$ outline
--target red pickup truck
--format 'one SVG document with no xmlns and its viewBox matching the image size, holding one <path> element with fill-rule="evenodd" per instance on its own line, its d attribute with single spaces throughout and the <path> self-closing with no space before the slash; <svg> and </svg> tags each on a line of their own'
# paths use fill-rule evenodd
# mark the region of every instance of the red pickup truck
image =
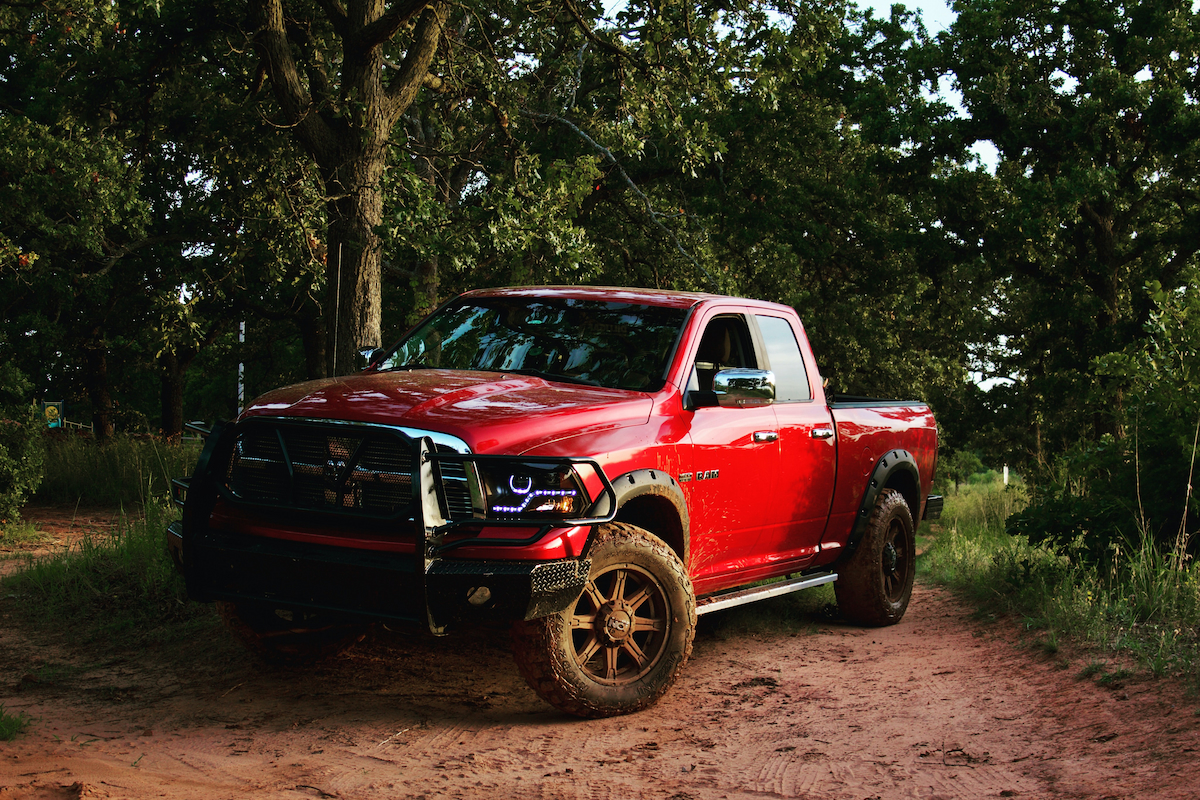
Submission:
<svg viewBox="0 0 1200 800">
<path fill-rule="evenodd" d="M 936 462 L 936 424 L 926 404 L 857 398 L 828 401 L 803 328 L 793 309 L 782 305 L 706 294 L 598 287 L 534 287 L 471 291 L 449 301 L 358 374 L 276 389 L 255 400 L 235 422 L 212 428 L 192 478 L 175 482 L 183 516 L 167 531 L 171 552 L 193 599 L 217 602 L 227 623 L 250 647 L 271 660 L 318 656 L 354 642 L 372 621 L 415 623 L 438 635 L 460 625 L 509 621 L 517 665 L 534 690 L 556 708 L 581 716 L 607 716 L 645 709 L 669 689 L 691 652 L 697 615 L 833 581 L 841 614 L 856 624 L 887 625 L 902 619 L 914 577 L 914 520 L 938 515 L 942 498 L 928 495 Z"/>
</svg>

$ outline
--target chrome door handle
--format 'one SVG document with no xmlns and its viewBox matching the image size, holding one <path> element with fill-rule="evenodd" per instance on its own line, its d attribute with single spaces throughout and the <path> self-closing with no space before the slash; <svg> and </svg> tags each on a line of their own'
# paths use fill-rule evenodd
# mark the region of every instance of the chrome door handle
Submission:
<svg viewBox="0 0 1200 800">
<path fill-rule="evenodd" d="M 756 431 L 753 435 L 753 441 L 756 443 L 763 443 L 778 441 L 778 432 L 774 431 Z"/>
<path fill-rule="evenodd" d="M 814 439 L 828 439 L 834 437 L 834 429 L 827 427 L 817 427 L 812 429 L 811 436 Z"/>
</svg>

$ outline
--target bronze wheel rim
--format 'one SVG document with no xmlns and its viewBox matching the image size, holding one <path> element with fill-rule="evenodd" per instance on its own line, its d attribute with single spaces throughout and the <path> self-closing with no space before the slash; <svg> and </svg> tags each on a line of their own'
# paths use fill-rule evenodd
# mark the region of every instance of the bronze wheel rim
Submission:
<svg viewBox="0 0 1200 800">
<path fill-rule="evenodd" d="M 663 654 L 670 630 L 670 618 L 666 594 L 660 582 L 648 571 L 629 563 L 604 569 L 589 580 L 570 617 L 573 652 L 577 666 L 595 682 L 611 686 L 622 686 L 636 682 L 653 669 Z"/>
<path fill-rule="evenodd" d="M 889 526 L 882 553 L 882 576 L 884 593 L 890 602 L 895 603 L 903 599 L 907 586 L 907 577 L 910 567 L 911 554 L 904 525 L 898 520 L 893 520 Z"/>
</svg>

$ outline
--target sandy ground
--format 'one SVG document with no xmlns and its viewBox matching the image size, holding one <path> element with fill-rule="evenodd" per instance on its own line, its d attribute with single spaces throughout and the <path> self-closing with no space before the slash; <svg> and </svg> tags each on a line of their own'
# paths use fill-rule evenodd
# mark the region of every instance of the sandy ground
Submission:
<svg viewBox="0 0 1200 800">
<path fill-rule="evenodd" d="M 693 656 L 678 684 L 659 705 L 638 715 L 601 721 L 575 721 L 547 707 L 523 684 L 508 654 L 505 632 L 488 630 L 440 640 L 381 630 L 348 653 L 306 670 L 260 667 L 220 630 L 212 642 L 195 642 L 185 654 L 127 653 L 98 662 L 68 640 L 31 643 L 2 616 L 11 598 L 0 600 L 0 703 L 35 720 L 25 735 L 0 747 L 0 800 L 68 798 L 538 798 L 707 800 L 711 798 L 1110 798 L 1192 798 L 1200 796 L 1200 715 L 1170 683 L 1136 682 L 1107 686 L 1075 678 L 1086 661 L 1020 647 L 1012 622 L 981 621 L 943 590 L 919 585 L 908 614 L 899 626 L 864 631 L 815 615 L 775 631 L 742 609 L 702 617 Z M 791 597 L 761 603 L 758 619 L 792 615 Z"/>
</svg>

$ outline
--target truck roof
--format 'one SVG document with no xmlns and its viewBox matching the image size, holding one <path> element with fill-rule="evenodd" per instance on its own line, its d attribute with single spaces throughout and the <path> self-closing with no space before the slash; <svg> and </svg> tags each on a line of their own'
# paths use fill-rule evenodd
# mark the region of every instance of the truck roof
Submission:
<svg viewBox="0 0 1200 800">
<path fill-rule="evenodd" d="M 717 301 L 731 301 L 763 306 L 779 306 L 770 302 L 732 297 L 710 293 L 609 286 L 524 286 L 514 287 L 479 289 L 464 292 L 460 297 L 549 297 L 614 302 L 626 302 L 644 305 L 677 308 L 691 308 L 704 302 Z"/>
</svg>

